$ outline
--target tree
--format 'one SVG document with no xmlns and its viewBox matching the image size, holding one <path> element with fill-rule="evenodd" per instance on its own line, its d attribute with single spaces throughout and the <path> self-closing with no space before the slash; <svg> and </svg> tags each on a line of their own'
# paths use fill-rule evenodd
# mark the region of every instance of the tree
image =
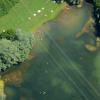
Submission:
<svg viewBox="0 0 100 100">
<path fill-rule="evenodd" d="M 0 39 L 6 38 L 8 40 L 13 40 L 17 39 L 16 33 L 17 32 L 11 29 L 8 30 L 4 30 L 6 31 L 0 33 Z"/>
<path fill-rule="evenodd" d="M 11 35 L 12 36 L 16 36 L 18 38 L 12 41 L 12 39 L 11 37 L 10 39 L 6 37 L 10 35 L 7 34 L 9 33 L 5 34 L 5 37 L 0 39 L 0 72 L 4 71 L 9 68 L 12 67 L 12 66 L 20 63 L 27 59 L 30 52 L 32 48 L 33 44 L 33 37 L 31 33 L 24 33 L 21 31 L 17 31 L 13 34 L 15 35 L 12 35 L 12 32 Z"/>
<path fill-rule="evenodd" d="M 2 16 L 8 13 L 11 8 L 17 3 L 20 1 L 18 0 L 0 0 L 0 16 Z"/>
<path fill-rule="evenodd" d="M 80 4 L 80 0 L 52 0 L 55 1 L 58 3 L 61 3 L 61 1 L 65 1 L 66 2 L 70 5 L 76 5 Z"/>
<path fill-rule="evenodd" d="M 95 24 L 96 30 L 96 36 L 99 37 L 100 37 L 100 0 L 95 0 L 94 5 L 94 14 L 96 25 Z"/>
</svg>

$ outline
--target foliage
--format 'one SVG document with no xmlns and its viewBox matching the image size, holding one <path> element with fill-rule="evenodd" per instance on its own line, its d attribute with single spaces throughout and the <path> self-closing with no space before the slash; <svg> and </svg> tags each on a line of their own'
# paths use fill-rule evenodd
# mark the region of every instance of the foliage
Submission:
<svg viewBox="0 0 100 100">
<path fill-rule="evenodd" d="M 4 31 L 0 33 L 0 39 L 6 38 L 8 40 L 13 40 L 17 39 L 17 37 L 15 33 L 16 33 L 14 30 L 10 29 L 8 30 L 4 30 Z"/>
<path fill-rule="evenodd" d="M 76 5 L 80 4 L 80 0 L 64 0 L 67 2 L 71 5 Z"/>
<path fill-rule="evenodd" d="M 97 33 L 95 33 L 97 37 L 100 37 L 100 0 L 94 0 L 93 4 L 94 6 L 94 16 L 95 22 L 96 24 L 95 23 L 96 32 Z"/>
<path fill-rule="evenodd" d="M 80 4 L 80 0 L 52 0 L 55 1 L 58 3 L 61 3 L 61 1 L 65 1 L 66 2 L 70 5 L 76 5 Z"/>
<path fill-rule="evenodd" d="M 96 25 L 95 23 L 96 32 L 96 36 L 99 36 L 100 38 L 100 7 L 98 8 L 99 7 L 95 7 L 94 10 L 94 17 L 95 21 Z"/>
<path fill-rule="evenodd" d="M 8 13 L 9 11 L 19 0 L 0 0 L 0 16 L 2 16 Z"/>
<path fill-rule="evenodd" d="M 32 35 L 31 33 L 27 34 L 24 33 L 20 31 L 18 31 L 14 34 L 16 34 L 17 40 L 13 41 L 6 38 L 2 38 L 0 41 L 0 71 L 4 71 L 8 68 L 14 65 L 22 62 L 27 59 L 31 49 L 32 49 L 33 41 Z"/>
</svg>

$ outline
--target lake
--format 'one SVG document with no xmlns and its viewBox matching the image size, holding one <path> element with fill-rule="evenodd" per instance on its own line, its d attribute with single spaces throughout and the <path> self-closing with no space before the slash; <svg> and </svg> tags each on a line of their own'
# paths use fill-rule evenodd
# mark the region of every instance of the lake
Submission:
<svg viewBox="0 0 100 100">
<path fill-rule="evenodd" d="M 94 42 L 93 37 L 94 39 L 93 31 L 89 31 L 89 34 L 85 34 L 78 39 L 76 39 L 76 34 L 79 33 L 92 15 L 92 6 L 85 3 L 83 7 L 79 9 L 79 8 L 72 7 L 63 11 L 53 20 L 46 23 L 41 27 L 34 34 L 34 45 L 33 50 L 32 50 L 30 59 L 29 59 L 19 66 L 19 70 L 21 66 L 22 69 L 26 68 L 25 69 L 27 70 L 20 72 L 22 73 L 22 77 L 20 85 L 15 85 L 11 83 L 6 83 L 6 85 L 5 92 L 7 96 L 7 100 L 100 100 L 100 93 L 99 95 L 100 89 L 100 65 L 100 51 L 92 52 L 87 51 L 84 47 L 85 44 L 90 42 L 92 43 Z"/>
</svg>

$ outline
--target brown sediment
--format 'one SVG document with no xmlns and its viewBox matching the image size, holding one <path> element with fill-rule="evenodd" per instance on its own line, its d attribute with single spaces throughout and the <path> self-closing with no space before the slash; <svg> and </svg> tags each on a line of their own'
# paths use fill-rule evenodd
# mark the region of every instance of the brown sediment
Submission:
<svg viewBox="0 0 100 100">
<path fill-rule="evenodd" d="M 89 32 L 90 30 L 91 29 L 95 31 L 93 26 L 94 22 L 93 18 L 91 17 L 90 17 L 86 24 L 84 26 L 82 30 L 80 31 L 82 32 L 77 33 L 76 36 L 77 39 L 81 37 L 83 35 Z"/>
<path fill-rule="evenodd" d="M 16 71 L 11 73 L 10 73 L 4 76 L 3 77 L 3 81 L 4 79 L 5 83 L 7 83 L 19 86 L 21 84 L 22 80 L 22 73 L 20 71 Z"/>
<path fill-rule="evenodd" d="M 63 18 L 65 18 L 65 15 L 70 13 L 71 9 L 72 10 L 70 6 L 66 5 L 68 6 L 65 6 L 63 10 L 62 9 L 61 14 L 60 12 L 58 16 L 60 17 L 56 18 L 60 21 L 63 21 Z"/>
<path fill-rule="evenodd" d="M 5 82 L 7 84 L 12 84 L 18 86 L 20 86 L 23 81 L 24 74 L 27 73 L 28 66 L 27 62 L 25 63 L 23 63 L 19 66 L 18 66 L 14 69 L 8 72 L 3 76 L 2 77 L 2 78 Z M 35 56 L 30 55 L 28 60 L 33 59 Z"/>
<path fill-rule="evenodd" d="M 36 57 L 35 55 L 30 54 L 28 60 L 30 60 Z"/>
<path fill-rule="evenodd" d="M 11 84 L 15 85 L 20 86 L 21 82 L 22 83 L 24 75 L 24 72 L 25 74 L 28 68 L 28 64 L 27 61 L 28 61 L 36 57 L 36 54 L 34 54 L 34 56 L 32 51 L 29 55 L 28 60 L 27 58 L 26 64 L 25 62 L 20 64 L 20 65 L 15 67 L 15 68 L 10 70 L 5 74 L 2 76 L 2 79 L 6 82 L 4 83 Z M 33 48 L 35 47 L 34 45 Z"/>
<path fill-rule="evenodd" d="M 96 46 L 89 44 L 85 44 L 86 51 L 87 50 L 91 52 L 95 52 L 97 50 Z"/>
</svg>

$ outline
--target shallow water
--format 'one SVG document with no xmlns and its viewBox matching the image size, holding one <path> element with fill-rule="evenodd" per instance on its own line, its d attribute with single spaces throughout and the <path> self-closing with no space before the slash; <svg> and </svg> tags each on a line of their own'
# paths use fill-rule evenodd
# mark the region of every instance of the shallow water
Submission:
<svg viewBox="0 0 100 100">
<path fill-rule="evenodd" d="M 34 40 L 34 47 L 31 56 L 31 58 L 19 67 L 23 66 L 23 67 L 27 66 L 27 71 L 23 74 L 22 78 L 22 82 L 20 86 L 9 84 L 6 87 L 7 100 L 98 100 L 100 99 L 99 90 L 100 81 L 99 66 L 100 65 L 99 61 L 100 57 L 100 53 L 99 51 L 91 53 L 86 50 L 85 51 L 84 44 L 88 42 L 89 42 L 90 38 L 88 35 L 84 35 L 82 38 L 78 39 L 75 38 L 76 33 L 80 32 L 84 26 L 85 24 L 89 19 L 91 15 L 91 7 L 87 6 L 87 4 L 85 4 L 83 8 L 79 9 L 73 7 L 68 11 L 64 11 L 55 19 L 54 20 L 47 23 L 34 34 L 35 39 Z"/>
</svg>

